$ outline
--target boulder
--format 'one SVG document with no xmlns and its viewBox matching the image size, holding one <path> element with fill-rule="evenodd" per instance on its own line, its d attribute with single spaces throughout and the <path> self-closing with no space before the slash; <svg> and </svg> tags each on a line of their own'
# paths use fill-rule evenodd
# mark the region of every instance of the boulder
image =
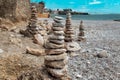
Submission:
<svg viewBox="0 0 120 80">
<path fill-rule="evenodd" d="M 48 43 L 44 46 L 46 46 L 46 48 L 51 49 L 57 49 L 65 47 L 64 46 L 64 44 L 58 44 L 52 43 Z"/>
</svg>

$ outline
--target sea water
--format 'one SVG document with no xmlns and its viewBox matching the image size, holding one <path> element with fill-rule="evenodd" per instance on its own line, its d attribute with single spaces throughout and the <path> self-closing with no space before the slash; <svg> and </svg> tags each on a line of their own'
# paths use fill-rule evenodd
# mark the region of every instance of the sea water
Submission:
<svg viewBox="0 0 120 80">
<path fill-rule="evenodd" d="M 89 15 L 72 15 L 72 19 L 75 20 L 120 20 L 120 14 L 93 14 Z M 65 15 L 57 15 L 57 16 L 60 16 L 65 18 L 67 16 Z M 56 15 L 52 15 L 50 16 L 52 17 L 56 16 Z"/>
</svg>

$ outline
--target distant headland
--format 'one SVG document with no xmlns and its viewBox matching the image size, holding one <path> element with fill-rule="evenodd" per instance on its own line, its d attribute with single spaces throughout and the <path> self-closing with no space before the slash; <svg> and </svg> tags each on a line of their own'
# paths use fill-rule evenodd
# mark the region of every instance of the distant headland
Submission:
<svg viewBox="0 0 120 80">
<path fill-rule="evenodd" d="M 38 12 L 42 13 L 46 12 L 44 13 L 55 14 L 62 15 L 66 15 L 67 12 L 69 12 L 73 15 L 88 15 L 90 14 L 86 12 L 82 12 L 74 11 L 71 9 L 65 9 L 59 10 L 61 9 L 52 10 L 54 9 L 45 8 L 45 2 L 42 1 L 38 3 L 31 3 L 31 5 L 33 5 L 37 7 Z M 42 9 L 41 6 L 40 5 L 42 5 Z"/>
</svg>

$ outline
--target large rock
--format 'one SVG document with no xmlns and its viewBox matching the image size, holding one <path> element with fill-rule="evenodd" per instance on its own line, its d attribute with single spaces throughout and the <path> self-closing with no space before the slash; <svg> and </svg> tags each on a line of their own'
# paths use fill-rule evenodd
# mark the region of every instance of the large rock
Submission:
<svg viewBox="0 0 120 80">
<path fill-rule="evenodd" d="M 23 21 L 25 20 L 25 21 L 30 17 L 29 12 L 30 14 L 30 0 L 0 0 L 0 17 L 4 18 L 9 19 L 12 21 L 16 22 L 17 21 L 21 21 L 19 20 Z"/>
</svg>

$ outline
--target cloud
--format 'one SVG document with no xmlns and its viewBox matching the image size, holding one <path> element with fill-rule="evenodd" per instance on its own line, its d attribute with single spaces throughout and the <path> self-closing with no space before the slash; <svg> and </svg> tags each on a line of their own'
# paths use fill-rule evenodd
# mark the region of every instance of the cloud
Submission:
<svg viewBox="0 0 120 80">
<path fill-rule="evenodd" d="M 89 3 L 90 5 L 101 4 L 102 2 L 101 1 L 93 0 L 94 1 Z"/>
<path fill-rule="evenodd" d="M 69 4 L 75 4 L 75 2 L 69 2 Z"/>
</svg>

